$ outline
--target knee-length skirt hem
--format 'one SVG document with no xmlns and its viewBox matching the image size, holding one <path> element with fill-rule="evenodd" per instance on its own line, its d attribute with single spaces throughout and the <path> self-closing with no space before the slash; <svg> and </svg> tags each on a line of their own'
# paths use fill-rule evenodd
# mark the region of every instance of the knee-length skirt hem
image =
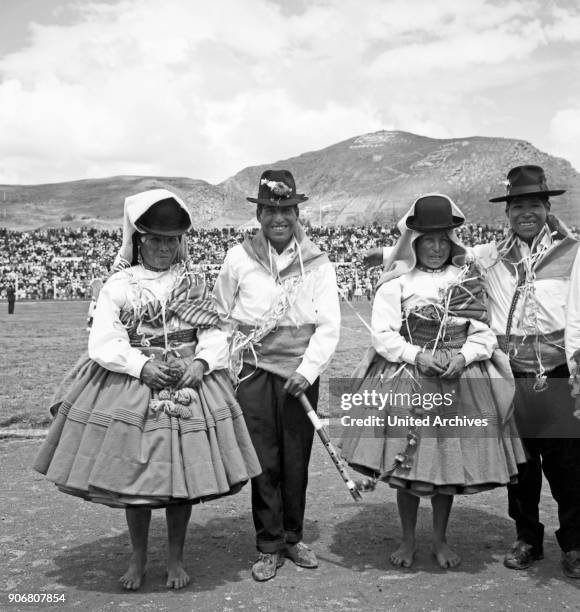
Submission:
<svg viewBox="0 0 580 612">
<path fill-rule="evenodd" d="M 176 504 L 190 504 L 207 501 L 238 492 L 248 480 L 260 474 L 261 468 L 226 371 L 215 371 L 205 376 L 190 405 L 188 418 L 174 416 L 161 411 L 154 412 L 150 405 L 151 389 L 134 377 L 109 371 L 88 358 L 77 365 L 70 385 L 50 410 L 57 414 L 34 464 L 34 469 L 45 475 L 63 492 L 114 507 L 142 506 L 147 507 L 164 507 Z"/>
<path fill-rule="evenodd" d="M 453 405 L 445 416 L 486 419 L 490 427 L 470 435 L 463 428 L 450 428 L 419 425 L 411 430 L 417 437 L 414 447 L 408 444 L 409 427 L 388 424 L 387 415 L 403 418 L 410 415 L 409 406 L 389 405 L 384 411 L 364 409 L 352 412 L 353 418 L 374 415 L 383 419 L 374 429 L 345 427 L 338 445 L 342 456 L 353 469 L 386 482 L 394 488 L 406 490 L 414 494 L 428 496 L 436 494 L 472 494 L 516 482 L 518 463 L 525 463 L 526 457 L 514 424 L 512 403 L 514 387 L 507 359 L 503 353 L 496 352 L 491 360 L 470 364 L 459 379 L 453 382 L 422 378 L 414 366 L 388 362 L 372 351 L 366 363 L 358 371 L 359 390 L 377 389 L 397 393 L 415 393 L 421 380 L 420 391 L 446 393 L 452 388 L 454 395 Z"/>
</svg>

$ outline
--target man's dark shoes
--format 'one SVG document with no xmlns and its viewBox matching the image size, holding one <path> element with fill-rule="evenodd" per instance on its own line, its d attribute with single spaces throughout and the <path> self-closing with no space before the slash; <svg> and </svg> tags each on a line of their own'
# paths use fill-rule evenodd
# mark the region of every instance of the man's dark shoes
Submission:
<svg viewBox="0 0 580 612">
<path fill-rule="evenodd" d="M 318 562 L 315 553 L 307 546 L 303 542 L 299 542 L 287 546 L 285 554 L 289 558 L 298 566 L 305 568 L 318 568 Z"/>
<path fill-rule="evenodd" d="M 264 553 L 260 552 L 258 558 L 252 566 L 252 577 L 257 581 L 266 581 L 275 577 L 278 569 L 284 564 L 285 558 L 281 552 L 269 553 Z"/>
<path fill-rule="evenodd" d="M 543 551 L 533 547 L 533 546 L 519 539 L 513 546 L 511 550 L 504 556 L 504 566 L 510 569 L 522 570 L 528 568 L 537 560 L 543 559 Z"/>
<path fill-rule="evenodd" d="M 562 554 L 561 561 L 564 575 L 570 578 L 580 579 L 580 550 L 573 550 Z"/>
</svg>

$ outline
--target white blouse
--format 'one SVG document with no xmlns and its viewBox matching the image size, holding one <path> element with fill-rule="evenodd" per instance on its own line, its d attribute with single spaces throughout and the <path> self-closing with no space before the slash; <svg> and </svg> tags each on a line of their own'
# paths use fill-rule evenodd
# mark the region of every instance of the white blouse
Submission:
<svg viewBox="0 0 580 612">
<path fill-rule="evenodd" d="M 93 316 L 93 323 L 89 337 L 88 346 L 89 357 L 108 370 L 126 374 L 139 378 L 142 369 L 148 359 L 138 348 L 131 346 L 127 330 L 118 318 L 122 310 L 134 310 L 153 300 L 165 301 L 169 296 L 177 281 L 180 267 L 174 266 L 166 271 L 158 272 L 147 270 L 141 266 L 134 266 L 112 275 L 101 290 Z M 198 340 L 195 357 L 208 363 L 208 371 L 227 367 L 229 356 L 227 336 L 224 332 L 216 328 L 199 330 L 197 336 Z M 190 324 L 182 322 L 176 317 L 172 317 L 166 323 L 167 332 L 171 332 L 193 328 Z M 163 333 L 162 329 L 144 325 L 139 329 L 147 335 L 159 335 Z"/>
<path fill-rule="evenodd" d="M 444 292 L 460 273 L 460 269 L 454 266 L 448 266 L 440 271 L 426 272 L 416 268 L 406 274 L 385 283 L 378 290 L 374 300 L 372 312 L 372 345 L 379 354 L 390 362 L 404 362 L 413 364 L 422 347 L 409 343 L 400 333 L 403 321 L 402 310 L 406 313 L 420 306 L 441 303 Z M 460 351 L 465 358 L 466 364 L 490 358 L 497 345 L 496 337 L 487 324 L 480 321 L 458 317 L 449 317 L 449 323 L 469 323 L 467 339 Z"/>
</svg>

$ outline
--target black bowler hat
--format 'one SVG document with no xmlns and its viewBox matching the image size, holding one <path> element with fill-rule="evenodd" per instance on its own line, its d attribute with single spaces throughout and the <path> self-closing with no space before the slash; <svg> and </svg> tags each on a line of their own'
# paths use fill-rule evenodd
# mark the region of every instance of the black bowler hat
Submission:
<svg viewBox="0 0 580 612">
<path fill-rule="evenodd" d="M 187 213 L 174 198 L 166 198 L 155 203 L 143 214 L 135 221 L 135 227 L 141 232 L 166 236 L 176 236 L 186 233 L 191 226 L 190 216 Z"/>
<path fill-rule="evenodd" d="M 246 199 L 250 202 L 266 205 L 271 205 L 281 207 L 285 207 L 294 206 L 309 199 L 305 195 L 296 193 L 296 187 L 293 175 L 287 170 L 265 170 L 260 179 L 257 198 L 247 197 Z"/>
<path fill-rule="evenodd" d="M 554 196 L 563 194 L 566 190 L 549 190 L 546 180 L 545 173 L 542 167 L 535 165 L 524 165 L 512 168 L 507 174 L 506 195 L 492 198 L 491 197 L 490 202 L 499 202 L 508 201 L 512 198 L 523 195 L 527 195 Z"/>
<path fill-rule="evenodd" d="M 409 229 L 415 230 L 421 232 L 450 229 L 458 227 L 464 223 L 464 218 L 452 214 L 452 204 L 449 198 L 443 195 L 428 195 L 417 199 L 414 206 L 414 214 L 407 217 L 406 224 Z"/>
</svg>

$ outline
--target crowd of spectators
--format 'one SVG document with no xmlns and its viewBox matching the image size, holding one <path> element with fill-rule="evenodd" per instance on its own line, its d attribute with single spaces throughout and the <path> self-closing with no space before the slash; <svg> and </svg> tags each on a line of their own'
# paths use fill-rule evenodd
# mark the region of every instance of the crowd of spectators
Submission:
<svg viewBox="0 0 580 612">
<path fill-rule="evenodd" d="M 91 281 L 95 278 L 107 279 L 111 265 L 121 242 L 121 230 L 100 230 L 92 228 L 72 229 L 68 228 L 48 229 L 20 232 L 0 228 L 0 298 L 6 299 L 8 286 L 16 286 L 18 299 L 91 299 Z M 380 268 L 365 269 L 361 261 L 365 251 L 375 247 L 394 244 L 399 234 L 395 227 L 387 227 L 376 224 L 362 226 L 307 227 L 308 235 L 329 257 L 336 265 L 338 283 L 343 297 L 356 300 L 370 297 L 380 273 Z M 207 283 L 212 287 L 227 250 L 244 239 L 248 232 L 232 228 L 192 230 L 188 236 L 191 256 L 194 263 L 199 264 L 205 274 Z M 458 231 L 464 243 L 470 245 L 501 239 L 504 235 L 504 229 L 467 223 Z"/>
</svg>

